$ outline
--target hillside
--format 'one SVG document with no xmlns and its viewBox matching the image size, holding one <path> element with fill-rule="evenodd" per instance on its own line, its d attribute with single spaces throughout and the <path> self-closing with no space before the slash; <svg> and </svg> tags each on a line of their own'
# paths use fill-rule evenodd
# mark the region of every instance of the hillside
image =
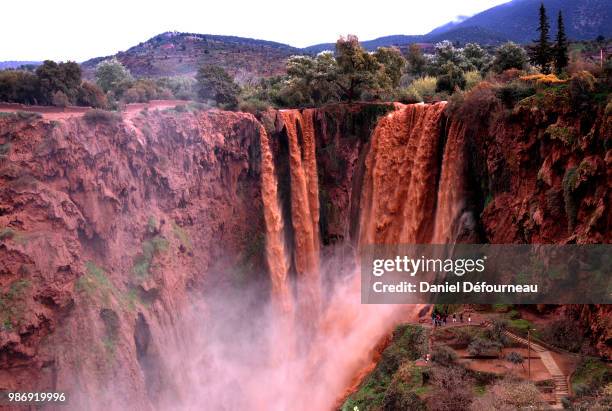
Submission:
<svg viewBox="0 0 612 411">
<path fill-rule="evenodd" d="M 551 33 L 556 32 L 556 17 L 561 9 L 564 16 L 567 35 L 571 40 L 591 40 L 600 35 L 609 38 L 612 34 L 612 27 L 609 23 L 612 13 L 612 2 L 605 0 L 543 0 L 551 23 Z M 453 29 L 472 27 L 479 27 L 497 32 L 510 40 L 521 43 L 529 43 L 537 36 L 536 29 L 540 0 L 514 0 L 508 3 L 500 5 L 475 15 L 458 24 L 453 26 Z M 451 34 L 450 30 L 447 34 Z"/>
<path fill-rule="evenodd" d="M 225 68 L 234 76 L 246 75 L 267 76 L 278 74 L 284 72 L 285 60 L 288 56 L 301 52 L 300 50 L 284 44 L 268 41 L 229 36 L 171 32 L 167 32 L 158 35 L 123 52 L 119 52 L 114 56 L 121 62 L 136 76 L 192 75 L 196 72 L 198 67 L 204 64 L 212 64 L 219 65 Z M 97 63 L 112 56 L 91 59 L 82 64 L 86 75 L 92 72 Z"/>
<path fill-rule="evenodd" d="M 468 18 L 462 17 L 460 22 L 449 22 L 423 35 L 390 35 L 367 41 L 363 41 L 362 45 L 370 51 L 382 46 L 403 45 L 411 43 L 434 43 L 444 40 L 448 40 L 462 44 L 469 42 L 476 42 L 482 44 L 495 45 L 509 40 L 520 43 L 530 43 L 537 35 L 536 29 L 540 0 L 515 0 L 487 10 Z M 602 34 L 606 38 L 612 37 L 612 26 L 608 23 L 612 15 L 612 2 L 604 0 L 543 0 L 551 23 L 551 33 L 556 32 L 556 18 L 560 9 L 563 13 L 568 37 L 573 40 L 591 40 Z M 304 48 L 310 52 L 318 52 L 329 49 L 333 49 L 334 43 L 323 43 Z"/>
</svg>

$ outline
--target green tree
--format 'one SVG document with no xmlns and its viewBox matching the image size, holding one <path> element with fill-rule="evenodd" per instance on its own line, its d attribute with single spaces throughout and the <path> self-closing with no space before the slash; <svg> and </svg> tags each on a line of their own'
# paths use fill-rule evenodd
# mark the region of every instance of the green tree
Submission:
<svg viewBox="0 0 612 411">
<path fill-rule="evenodd" d="M 339 90 L 336 83 L 338 66 L 331 52 L 322 52 L 315 57 L 305 56 L 293 56 L 288 59 L 287 64 L 287 78 L 280 92 L 281 105 L 295 107 L 318 105 L 337 100 L 339 95 Z"/>
<path fill-rule="evenodd" d="M 97 85 L 105 92 L 112 92 L 117 97 L 121 96 L 124 90 L 128 89 L 133 79 L 128 69 L 120 62 L 115 58 L 114 58 L 100 62 L 96 67 L 95 76 Z"/>
<path fill-rule="evenodd" d="M 205 65 L 200 68 L 196 76 L 198 84 L 198 94 L 201 99 L 206 100 L 213 100 L 218 107 L 229 109 L 233 109 L 237 107 L 238 101 L 238 96 L 240 92 L 240 87 L 235 83 L 233 79 L 222 67 L 213 65 Z"/>
<path fill-rule="evenodd" d="M 539 39 L 534 41 L 536 44 L 530 48 L 530 61 L 535 65 L 540 67 L 542 73 L 549 74 L 553 57 L 549 34 L 550 26 L 544 5 L 541 3 L 539 14 L 539 25 L 537 29 L 540 33 Z"/>
<path fill-rule="evenodd" d="M 43 103 L 40 93 L 39 80 L 37 76 L 27 71 L 11 70 L 0 71 L 0 101 L 12 102 L 26 104 L 39 104 Z"/>
<path fill-rule="evenodd" d="M 377 73 L 380 68 L 380 64 L 373 55 L 364 50 L 359 43 L 358 39 L 355 35 L 350 35 L 345 38 L 341 37 L 336 44 L 336 59 L 338 66 L 338 74 L 335 81 L 341 92 L 341 97 L 345 100 L 352 101 L 361 98 L 363 92 L 377 89 Z"/>
<path fill-rule="evenodd" d="M 554 50 L 554 64 L 556 73 L 559 74 L 567 67 L 569 59 L 568 58 L 568 43 L 565 31 L 564 23 L 562 13 L 563 12 L 559 11 L 558 18 L 558 28 L 557 32 L 555 45 Z"/>
<path fill-rule="evenodd" d="M 423 55 L 420 47 L 416 44 L 411 44 L 409 47 L 407 56 L 408 68 L 409 73 L 415 76 L 421 76 L 424 74 L 427 61 Z"/>
<path fill-rule="evenodd" d="M 512 42 L 507 42 L 496 49 L 495 57 L 492 64 L 494 72 L 500 73 L 509 69 L 516 69 L 523 70 L 527 62 L 527 56 L 525 50 L 520 46 Z"/>
<path fill-rule="evenodd" d="M 463 49 L 463 54 L 465 58 L 467 66 L 467 71 L 476 70 L 482 73 L 488 70 L 491 63 L 491 58 L 489 54 L 479 45 L 475 43 L 467 43 Z"/>
<path fill-rule="evenodd" d="M 465 88 L 466 80 L 463 72 L 458 66 L 453 63 L 449 61 L 440 69 L 442 74 L 438 76 L 436 86 L 436 92 L 444 92 L 453 93 L 457 89 L 461 89 Z"/>
<path fill-rule="evenodd" d="M 53 104 L 54 96 L 59 90 L 66 96 L 68 103 L 74 103 L 77 97 L 81 82 L 81 71 L 80 67 L 77 63 L 69 61 L 64 63 L 57 63 L 51 60 L 47 60 L 35 70 L 38 78 L 40 94 L 43 104 Z"/>
<path fill-rule="evenodd" d="M 451 63 L 463 71 L 467 69 L 466 60 L 461 49 L 457 49 L 450 41 L 446 40 L 435 44 L 435 56 L 429 68 L 429 72 L 433 75 L 437 75 L 446 74 L 447 68 L 448 68 L 447 64 Z"/>
<path fill-rule="evenodd" d="M 382 82 L 388 82 L 391 88 L 398 88 L 403 71 L 406 65 L 406 61 L 399 50 L 397 48 L 389 47 L 379 47 L 374 54 L 375 59 L 382 65 L 384 78 Z"/>
</svg>

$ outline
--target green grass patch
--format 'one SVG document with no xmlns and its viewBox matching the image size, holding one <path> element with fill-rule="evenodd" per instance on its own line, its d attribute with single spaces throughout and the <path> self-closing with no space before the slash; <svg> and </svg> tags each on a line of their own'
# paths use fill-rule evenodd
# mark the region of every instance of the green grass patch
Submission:
<svg viewBox="0 0 612 411">
<path fill-rule="evenodd" d="M 76 291 L 81 294 L 93 299 L 100 299 L 106 303 L 110 303 L 110 297 L 115 290 L 113 285 L 107 276 L 104 270 L 91 261 L 87 261 L 85 264 L 86 269 L 86 273 L 77 279 L 75 287 Z"/>
<path fill-rule="evenodd" d="M 12 282 L 6 292 L 0 292 L 0 327 L 10 331 L 19 325 L 23 319 L 27 307 L 25 299 L 27 294 L 27 290 L 32 286 L 29 280 L 21 279 Z"/>
<path fill-rule="evenodd" d="M 513 332 L 521 336 L 526 337 L 528 329 L 531 329 L 531 336 L 535 338 L 539 338 L 539 330 L 535 329 L 533 323 L 525 319 L 517 318 L 519 319 L 513 319 L 508 322 L 508 328 Z"/>
<path fill-rule="evenodd" d="M 510 311 L 513 307 L 513 305 L 511 304 L 493 304 L 492 307 L 493 311 L 500 313 L 506 313 Z"/>
<path fill-rule="evenodd" d="M 396 407 L 400 404 L 412 404 L 410 409 L 422 409 L 423 403 L 418 397 L 428 392 L 429 387 L 424 385 L 423 368 L 414 365 L 414 361 L 423 355 L 427 347 L 427 333 L 422 327 L 411 325 L 400 325 L 395 329 L 391 343 L 383 352 L 380 360 L 375 369 L 364 381 L 357 391 L 350 396 L 342 406 L 341 410 L 353 411 L 356 406 L 360 411 L 369 410 L 377 410 L 383 408 Z"/>
<path fill-rule="evenodd" d="M 133 273 L 137 280 L 141 281 L 145 279 L 149 276 L 154 257 L 158 254 L 167 251 L 169 247 L 169 243 L 168 240 L 161 236 L 156 236 L 151 239 L 147 240 L 142 243 L 142 251 L 134 257 L 133 266 Z"/>
<path fill-rule="evenodd" d="M 16 231 L 10 228 L 7 227 L 5 228 L 0 229 L 0 241 L 11 239 L 13 239 L 16 235 Z"/>
<path fill-rule="evenodd" d="M 186 250 L 186 251 L 190 252 L 194 249 L 193 248 L 191 241 L 187 232 L 175 222 L 172 222 L 172 227 L 173 233 L 175 236 Z"/>
</svg>

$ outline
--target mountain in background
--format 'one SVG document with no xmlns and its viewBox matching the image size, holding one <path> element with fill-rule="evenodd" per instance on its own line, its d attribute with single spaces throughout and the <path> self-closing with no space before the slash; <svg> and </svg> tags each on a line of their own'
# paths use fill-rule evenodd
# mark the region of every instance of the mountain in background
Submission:
<svg viewBox="0 0 612 411">
<path fill-rule="evenodd" d="M 37 66 L 41 64 L 43 62 L 37 61 L 0 61 L 0 70 L 9 69 L 15 69 L 19 68 L 23 66 Z"/>
<path fill-rule="evenodd" d="M 282 43 L 231 36 L 227 36 L 172 32 L 167 32 L 156 36 L 125 51 L 112 56 L 95 58 L 82 63 L 85 74 L 90 76 L 97 64 L 101 61 L 114 56 L 127 67 L 133 75 L 138 76 L 194 75 L 199 67 L 204 64 L 212 64 L 222 66 L 233 76 L 271 76 L 285 72 L 285 61 L 288 56 L 302 52 L 301 50 Z"/>
<path fill-rule="evenodd" d="M 557 27 L 557 15 L 561 9 L 563 13 L 567 36 L 572 40 L 592 40 L 601 35 L 607 38 L 612 36 L 612 27 L 610 23 L 612 16 L 612 1 L 608 0 L 515 0 L 492 8 L 477 14 L 451 27 L 453 30 L 470 27 L 477 27 L 496 32 L 507 39 L 520 43 L 528 43 L 537 37 L 538 12 L 540 3 L 544 3 L 551 25 L 551 32 L 554 37 Z M 443 26 L 433 31 L 428 35 L 435 33 L 451 35 L 452 31 L 446 30 Z"/>
<path fill-rule="evenodd" d="M 374 50 L 378 47 L 385 46 L 400 46 L 412 43 L 434 43 L 444 40 L 448 40 L 462 44 L 469 42 L 475 42 L 485 45 L 495 45 L 508 41 L 512 41 L 524 44 L 532 42 L 537 36 L 538 13 L 541 0 L 514 0 L 481 12 L 471 17 L 462 17 L 457 21 L 453 21 L 445 24 L 424 35 L 393 35 L 362 42 L 363 46 L 369 50 Z M 563 13 L 566 29 L 566 33 L 571 40 L 592 40 L 601 35 L 607 38 L 612 37 L 612 25 L 609 21 L 612 17 L 612 0 L 543 0 L 551 25 L 552 40 L 557 28 L 557 16 L 560 9 Z M 310 52 L 317 53 L 323 50 L 334 50 L 334 43 L 324 43 L 311 46 L 303 49 Z"/>
</svg>

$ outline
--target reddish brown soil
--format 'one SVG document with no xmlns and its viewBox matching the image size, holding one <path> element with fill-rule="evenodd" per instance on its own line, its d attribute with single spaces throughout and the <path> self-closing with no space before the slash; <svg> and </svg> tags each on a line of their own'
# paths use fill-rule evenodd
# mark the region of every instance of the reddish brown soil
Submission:
<svg viewBox="0 0 612 411">
<path fill-rule="evenodd" d="M 86 112 L 92 109 L 88 107 L 69 106 L 65 108 L 50 106 L 31 106 L 19 104 L 5 103 L 0 103 L 0 112 L 16 112 L 21 111 L 38 113 L 42 115 L 43 119 L 51 121 L 56 121 L 70 118 L 83 116 Z M 158 110 L 172 108 L 178 105 L 189 103 L 188 101 L 180 100 L 152 100 L 148 103 L 137 103 L 127 104 L 122 113 L 127 119 L 132 118 L 145 108 L 151 110 Z"/>
</svg>

